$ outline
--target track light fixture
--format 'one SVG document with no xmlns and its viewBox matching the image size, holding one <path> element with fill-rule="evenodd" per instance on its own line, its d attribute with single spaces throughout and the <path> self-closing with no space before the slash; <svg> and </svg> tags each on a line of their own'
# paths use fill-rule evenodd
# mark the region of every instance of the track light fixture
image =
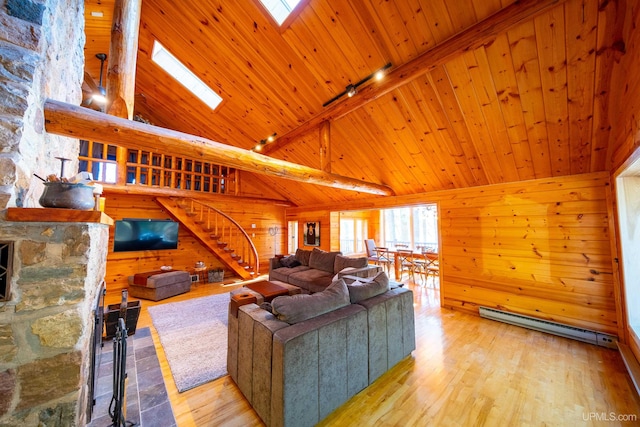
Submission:
<svg viewBox="0 0 640 427">
<path fill-rule="evenodd" d="M 388 63 L 382 67 L 363 79 L 358 82 L 354 84 L 350 84 L 346 87 L 344 91 L 323 104 L 323 108 L 345 95 L 352 97 L 357 94 L 357 88 L 373 78 L 380 80 L 384 75 L 386 70 L 392 66 L 392 63 Z"/>
<path fill-rule="evenodd" d="M 253 151 L 261 151 L 263 147 L 267 144 L 272 142 L 276 139 L 277 133 L 274 132 L 273 134 L 264 139 L 260 140 L 258 144 L 253 148 Z"/>
</svg>

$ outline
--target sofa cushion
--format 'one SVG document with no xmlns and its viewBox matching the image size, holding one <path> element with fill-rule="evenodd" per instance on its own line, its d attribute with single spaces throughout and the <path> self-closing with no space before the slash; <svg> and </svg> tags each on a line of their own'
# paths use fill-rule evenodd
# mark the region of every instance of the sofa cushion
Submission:
<svg viewBox="0 0 640 427">
<path fill-rule="evenodd" d="M 302 263 L 297 259 L 295 255 L 284 257 L 280 260 L 280 262 L 283 267 L 290 268 L 296 267 L 302 265 Z"/>
<path fill-rule="evenodd" d="M 385 272 L 381 272 L 371 278 L 363 278 L 347 285 L 351 303 L 356 303 L 368 299 L 386 292 L 390 289 L 389 280 Z"/>
<path fill-rule="evenodd" d="M 351 258 L 343 256 L 340 254 L 335 257 L 334 266 L 333 272 L 337 274 L 342 271 L 347 267 L 358 268 L 363 268 L 368 265 L 368 261 L 366 257 L 356 258 Z"/>
<path fill-rule="evenodd" d="M 288 283 L 292 285 L 297 286 L 311 293 L 319 292 L 325 290 L 332 282 L 333 274 L 322 270 L 306 267 L 306 270 L 294 272 L 288 276 Z"/>
<path fill-rule="evenodd" d="M 334 269 L 335 259 L 337 255 L 341 254 L 341 252 L 328 252 L 320 250 L 316 248 L 311 253 L 309 260 L 309 267 L 325 271 L 330 273 L 334 273 Z"/>
<path fill-rule="evenodd" d="M 272 280 L 283 281 L 281 282 L 289 283 L 289 277 L 295 273 L 304 271 L 309 270 L 308 266 L 299 265 L 301 266 L 293 267 L 294 268 L 281 267 L 270 271 L 269 275 L 269 279 Z"/>
<path fill-rule="evenodd" d="M 348 289 L 343 279 L 334 282 L 323 291 L 312 294 L 301 294 L 289 296 L 278 296 L 271 302 L 273 313 L 277 318 L 290 324 L 295 324 L 310 319 L 346 306 L 350 304 Z"/>
<path fill-rule="evenodd" d="M 312 251 L 308 250 L 301 249 L 297 249 L 295 255 L 299 262 L 304 266 L 308 266 L 309 264 L 309 259 Z"/>
</svg>

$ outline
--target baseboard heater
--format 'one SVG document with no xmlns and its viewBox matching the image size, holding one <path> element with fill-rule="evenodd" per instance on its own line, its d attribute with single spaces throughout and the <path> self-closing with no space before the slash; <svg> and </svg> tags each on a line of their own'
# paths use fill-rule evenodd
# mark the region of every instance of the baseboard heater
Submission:
<svg viewBox="0 0 640 427">
<path fill-rule="evenodd" d="M 559 336 L 614 349 L 617 349 L 617 336 L 571 326 L 555 322 L 539 319 L 534 317 L 507 312 L 486 307 L 480 307 L 479 312 L 481 317 L 506 323 Z"/>
</svg>

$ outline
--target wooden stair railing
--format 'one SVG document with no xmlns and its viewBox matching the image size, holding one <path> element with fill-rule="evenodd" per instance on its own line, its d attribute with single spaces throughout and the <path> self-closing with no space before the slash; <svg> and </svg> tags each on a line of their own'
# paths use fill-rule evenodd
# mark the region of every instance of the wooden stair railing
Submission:
<svg viewBox="0 0 640 427">
<path fill-rule="evenodd" d="M 233 218 L 218 209 L 191 198 L 156 197 L 156 201 L 170 213 L 173 217 L 190 230 L 193 235 L 225 264 L 243 279 L 250 279 L 259 273 L 259 260 L 256 248 L 248 234 Z"/>
</svg>

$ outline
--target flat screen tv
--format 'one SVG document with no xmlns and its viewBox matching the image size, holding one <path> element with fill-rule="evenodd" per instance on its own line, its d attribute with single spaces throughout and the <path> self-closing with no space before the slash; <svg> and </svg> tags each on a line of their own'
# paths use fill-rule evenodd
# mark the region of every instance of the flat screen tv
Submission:
<svg viewBox="0 0 640 427">
<path fill-rule="evenodd" d="M 145 219 L 123 219 L 115 222 L 114 245 L 114 252 L 157 250 L 177 249 L 178 243 L 178 235 L 179 223 L 169 220 Z"/>
</svg>

